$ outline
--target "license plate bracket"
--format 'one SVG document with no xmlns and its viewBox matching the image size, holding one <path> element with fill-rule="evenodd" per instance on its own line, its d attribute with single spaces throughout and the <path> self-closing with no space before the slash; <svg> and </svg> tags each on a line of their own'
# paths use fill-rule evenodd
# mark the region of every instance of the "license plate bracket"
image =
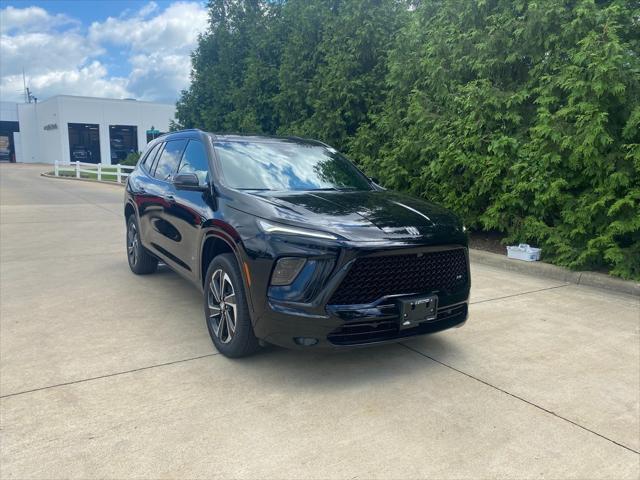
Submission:
<svg viewBox="0 0 640 480">
<path fill-rule="evenodd" d="M 416 295 L 418 296 L 406 297 L 398 300 L 400 315 L 400 329 L 412 328 L 423 322 L 435 321 L 437 317 L 437 311 L 438 299 L 437 295 Z"/>
</svg>

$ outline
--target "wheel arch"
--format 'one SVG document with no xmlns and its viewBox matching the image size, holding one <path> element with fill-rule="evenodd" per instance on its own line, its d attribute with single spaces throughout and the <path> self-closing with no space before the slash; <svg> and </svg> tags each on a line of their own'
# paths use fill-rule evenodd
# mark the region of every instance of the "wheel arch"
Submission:
<svg viewBox="0 0 640 480">
<path fill-rule="evenodd" d="M 129 202 L 127 202 L 124 208 L 124 212 L 125 222 L 128 221 L 128 220 L 131 215 L 135 215 L 136 211 L 134 206 Z"/>
<path fill-rule="evenodd" d="M 201 250 L 200 267 L 200 284 L 204 289 L 204 283 L 207 270 L 211 261 L 217 256 L 224 253 L 233 253 L 240 267 L 241 265 L 240 260 L 235 248 L 233 248 L 229 242 L 221 236 L 214 234 L 210 234 L 205 237 Z"/>
<path fill-rule="evenodd" d="M 225 253 L 232 253 L 236 260 L 239 269 L 247 299 L 249 310 L 253 318 L 254 309 L 250 282 L 246 277 L 242 247 L 239 238 L 236 243 L 230 238 L 226 237 L 225 233 L 213 228 L 204 234 L 200 256 L 200 264 L 199 285 L 204 291 L 205 287 L 204 284 L 207 270 L 211 261 L 218 255 Z"/>
</svg>

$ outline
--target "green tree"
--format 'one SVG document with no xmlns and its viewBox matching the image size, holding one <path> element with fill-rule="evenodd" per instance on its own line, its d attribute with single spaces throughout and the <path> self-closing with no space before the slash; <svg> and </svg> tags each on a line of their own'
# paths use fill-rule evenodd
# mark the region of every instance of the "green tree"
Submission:
<svg viewBox="0 0 640 480">
<path fill-rule="evenodd" d="M 177 105 L 177 119 L 183 128 L 199 127 L 212 131 L 271 131 L 275 128 L 271 108 L 271 99 L 277 92 L 277 83 L 273 80 L 277 67 L 278 52 L 277 37 L 279 3 L 254 0 L 209 0 L 209 30 L 199 38 L 198 46 L 192 55 L 191 85 L 188 90 L 183 91 Z"/>
<path fill-rule="evenodd" d="M 441 202 L 460 213 L 473 228 L 492 228 L 508 233 L 507 241 L 528 241 L 542 246 L 546 259 L 575 268 L 612 267 L 612 273 L 626 277 L 640 278 L 640 227 L 638 151 L 639 62 L 638 2 L 582 0 L 568 4 L 550 0 L 537 2 L 489 0 L 481 2 L 423 2 L 402 30 L 388 61 L 387 83 L 390 89 L 382 108 L 361 126 L 352 143 L 352 153 L 361 158 L 367 169 L 390 185 Z"/>
<path fill-rule="evenodd" d="M 208 30 L 200 39 L 192 60 L 191 84 L 178 101 L 177 116 L 180 127 L 197 127 L 216 132 L 235 131 L 316 137 L 345 151 L 386 185 L 441 202 L 462 216 L 471 228 L 500 230 L 509 242 L 527 241 L 543 247 L 544 259 L 574 268 L 606 268 L 623 277 L 640 278 L 640 2 L 636 0 L 536 0 L 312 0 L 210 0 Z"/>
<path fill-rule="evenodd" d="M 317 47 L 321 61 L 315 74 L 311 81 L 308 96 L 312 113 L 302 125 L 303 135 L 318 137 L 342 149 L 347 149 L 349 138 L 353 136 L 375 106 L 383 101 L 386 90 L 385 86 L 386 64 L 390 41 L 400 26 L 404 13 L 408 13 L 405 3 L 389 0 L 351 0 L 342 2 L 334 2 L 326 21 L 322 38 Z"/>
<path fill-rule="evenodd" d="M 279 122 L 277 132 L 284 135 L 299 134 L 305 134 L 304 124 L 313 113 L 313 109 L 310 100 L 311 83 L 323 59 L 323 54 L 319 51 L 318 46 L 322 40 L 324 28 L 331 13 L 330 8 L 331 2 L 321 0 L 310 2 L 303 0 L 287 1 L 282 10 L 284 29 L 282 40 L 283 44 L 281 60 L 278 75 L 279 91 L 274 100 Z"/>
</svg>

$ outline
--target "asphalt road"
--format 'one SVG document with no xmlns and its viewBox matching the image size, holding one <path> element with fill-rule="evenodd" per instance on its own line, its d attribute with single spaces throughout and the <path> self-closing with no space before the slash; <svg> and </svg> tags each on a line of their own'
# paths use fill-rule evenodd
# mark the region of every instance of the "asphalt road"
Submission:
<svg viewBox="0 0 640 480">
<path fill-rule="evenodd" d="M 269 348 L 249 359 L 229 360 L 215 353 L 202 317 L 199 293 L 174 273 L 164 270 L 147 278 L 130 274 L 125 257 L 121 187 L 38 177 L 45 167 L 1 164 L 0 169 L 0 368 L 1 478 L 341 478 L 640 478 L 640 299 L 472 264 L 473 288 L 469 322 L 462 328 L 393 345 L 338 353 L 300 352 Z"/>
</svg>

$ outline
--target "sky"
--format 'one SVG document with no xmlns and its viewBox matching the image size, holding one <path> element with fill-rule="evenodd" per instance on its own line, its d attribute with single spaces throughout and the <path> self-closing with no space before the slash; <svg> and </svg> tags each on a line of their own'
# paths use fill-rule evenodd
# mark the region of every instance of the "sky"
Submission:
<svg viewBox="0 0 640 480">
<path fill-rule="evenodd" d="M 29 89 L 40 100 L 59 94 L 133 99 L 175 103 L 181 90 L 189 86 L 190 54 L 197 44 L 198 34 L 206 30 L 208 19 L 204 1 L 196 0 L 172 1 L 168 0 L 4 0 L 0 3 L 0 101 L 24 101 L 23 68 Z"/>
</svg>

